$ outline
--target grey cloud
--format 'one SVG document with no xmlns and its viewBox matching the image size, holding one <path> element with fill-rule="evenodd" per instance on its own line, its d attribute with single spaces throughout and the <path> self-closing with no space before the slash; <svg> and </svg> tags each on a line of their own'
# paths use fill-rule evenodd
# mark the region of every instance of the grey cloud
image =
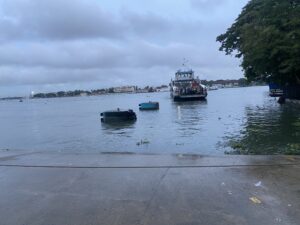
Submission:
<svg viewBox="0 0 300 225">
<path fill-rule="evenodd" d="M 206 13 L 211 13 L 211 10 L 217 7 L 220 7 L 230 0 L 190 0 L 191 5 L 194 9 L 195 8 L 208 12 Z"/>
<path fill-rule="evenodd" d="M 143 67 L 147 68 L 155 66 L 175 67 L 179 65 L 185 56 L 193 56 L 193 46 L 187 44 L 177 43 L 171 43 L 167 45 L 163 46 L 147 42 L 141 42 L 136 44 L 132 50 L 135 54 L 135 58 L 132 60 L 132 64 L 136 67 Z"/>
<path fill-rule="evenodd" d="M 152 36 L 161 36 L 164 32 L 169 32 L 173 29 L 173 25 L 171 21 L 167 18 L 156 14 L 151 12 L 143 13 L 138 13 L 126 10 L 121 11 L 122 17 L 122 21 L 127 24 L 127 26 L 132 32 L 134 34 L 145 36 L 151 35 Z"/>
<path fill-rule="evenodd" d="M 103 11 L 97 1 L 66 0 L 62 1 L 58 0 L 16 0 L 12 1 L 8 0 L 1 0 L 2 10 L 2 14 L 0 18 L 0 27 L 2 31 L 0 35 L 1 39 L 7 40 L 8 38 L 13 39 L 17 39 L 21 37 L 30 39 L 34 38 L 55 39 L 74 39 L 99 37 L 108 38 L 114 38 L 121 37 L 124 29 L 115 16 L 107 12 Z"/>
<path fill-rule="evenodd" d="M 6 66 L 24 68 L 36 67 L 70 69 L 80 69 L 82 70 L 96 68 L 136 68 L 148 68 L 157 66 L 174 67 L 179 65 L 184 57 L 193 59 L 204 58 L 203 56 L 208 50 L 205 45 L 199 46 L 196 48 L 192 45 L 181 43 L 170 43 L 164 46 L 145 41 L 136 41 L 129 42 L 125 45 L 113 45 L 110 43 L 93 40 L 88 42 L 76 41 L 64 43 L 65 42 L 35 43 L 21 43 L 17 44 L 13 43 L 2 45 L 0 55 L 0 66 Z M 197 63 L 193 60 L 193 64 Z"/>
<path fill-rule="evenodd" d="M 127 10 L 123 10 L 121 13 L 122 20 L 124 24 L 127 28 L 127 35 L 135 39 L 146 40 L 150 40 L 163 46 L 170 44 L 170 42 L 180 42 L 184 43 L 189 41 L 194 42 L 196 41 L 195 37 L 201 34 L 206 25 L 202 21 L 198 20 L 191 20 L 187 18 L 182 18 L 170 17 L 163 15 L 159 15 L 153 12 L 139 13 Z M 207 29 L 207 34 L 209 31 Z"/>
<path fill-rule="evenodd" d="M 174 72 L 181 65 L 183 58 L 188 58 L 192 67 L 205 79 L 224 78 L 241 77 L 241 73 L 237 61 L 218 52 L 218 45 L 215 41 L 216 36 L 225 30 L 235 14 L 227 17 L 225 26 L 223 21 L 224 14 L 216 13 L 216 16 L 202 16 L 197 10 L 206 8 L 208 12 L 219 4 L 222 0 L 198 1 L 191 0 L 185 4 L 191 3 L 196 10 L 192 10 L 191 14 L 174 16 L 167 13 L 159 14 L 155 11 L 147 11 L 147 9 L 113 10 L 109 11 L 101 1 L 95 0 L 0 0 L 0 81 L 1 91 L 8 86 L 26 87 L 35 90 L 40 87 L 40 90 L 56 90 L 62 87 L 86 88 L 91 87 L 105 87 L 130 84 L 143 85 L 168 83 Z M 227 11 L 232 5 L 233 0 L 224 0 L 222 4 L 227 6 Z"/>
<path fill-rule="evenodd" d="M 193 45 L 178 43 L 173 43 L 163 46 L 143 41 L 142 43 L 137 41 L 121 46 L 115 46 L 104 43 L 95 42 L 87 43 L 83 42 L 39 44 L 33 43 L 29 44 L 25 47 L 21 46 L 10 45 L 3 48 L 0 54 L 0 86 L 19 84 L 35 85 L 40 84 L 66 84 L 82 82 L 98 82 L 102 85 L 107 86 L 124 84 L 128 83 L 133 84 L 142 84 L 147 77 L 147 82 L 156 83 L 166 83 L 173 74 L 176 69 L 180 66 L 184 57 L 189 59 L 191 65 L 202 75 L 213 76 L 216 71 L 221 75 L 223 71 L 229 70 L 233 67 L 238 67 L 228 57 L 218 54 L 217 47 L 215 51 L 209 51 L 209 46 L 204 45 L 196 47 Z"/>
<path fill-rule="evenodd" d="M 193 29 L 195 33 L 201 25 L 201 21 L 196 22 L 188 20 L 183 21 L 177 18 L 170 18 L 151 12 L 136 12 L 128 10 L 121 10 L 120 15 L 116 16 L 115 14 L 104 11 L 99 3 L 94 0 L 85 1 L 81 0 L 13 0 L 0 0 L 2 7 L 0 11 L 0 41 L 17 41 L 21 39 L 29 41 L 36 40 L 41 40 L 45 41 L 50 40 L 66 40 L 97 39 L 101 38 L 106 39 L 123 39 L 139 37 L 140 38 L 150 38 L 157 41 L 167 41 L 171 38 L 176 39 L 188 38 L 190 35 L 185 35 L 187 31 Z"/>
<path fill-rule="evenodd" d="M 111 68 L 126 65 L 126 54 L 122 48 L 123 47 L 118 47 L 106 42 L 96 41 L 82 42 L 84 41 L 74 41 L 72 42 L 46 42 L 38 43 L 34 42 L 18 43 L 11 43 L 1 46 L 0 59 L 0 66 L 11 66 L 34 67 L 80 69 L 99 68 Z"/>
<path fill-rule="evenodd" d="M 21 68 L 17 69 L 12 67 L 2 67 L 0 70 L 1 74 L 0 79 L 0 83 L 5 86 L 10 85 L 37 85 L 44 84 L 42 85 L 57 84 L 76 83 L 78 82 L 83 83 L 85 82 L 96 81 L 98 74 L 99 70 L 95 69 L 91 69 L 84 71 L 75 69 L 71 70 L 65 69 L 51 69 L 47 68 L 47 69 L 39 67 L 31 68 Z"/>
<path fill-rule="evenodd" d="M 90 56 L 88 52 L 79 53 L 85 49 L 85 45 L 81 46 L 70 46 L 66 53 L 59 52 L 59 48 L 55 48 L 48 46 L 43 49 L 36 47 L 35 53 L 30 53 L 30 57 L 22 56 L 17 57 L 13 55 L 13 52 L 10 48 L 10 57 L 0 54 L 0 61 L 5 60 L 11 60 L 10 64 L 7 62 L 0 67 L 0 86 L 16 84 L 64 84 L 82 82 L 99 82 L 103 85 L 107 86 L 128 83 L 135 83 L 142 84 L 146 76 L 148 82 L 156 83 L 168 82 L 173 73 L 181 64 L 183 57 L 188 58 L 195 69 L 201 73 L 208 76 L 212 76 L 215 71 L 229 70 L 233 67 L 237 67 L 237 64 L 232 62 L 228 57 L 218 55 L 217 51 L 208 52 L 204 47 L 196 48 L 192 45 L 175 43 L 165 46 L 161 46 L 145 42 L 131 44 L 125 48 L 118 48 L 113 54 L 111 48 L 104 49 L 102 61 L 98 56 L 98 50 L 91 51 Z M 92 49 L 96 49 L 94 45 Z M 109 58 L 108 54 L 112 54 Z"/>
</svg>

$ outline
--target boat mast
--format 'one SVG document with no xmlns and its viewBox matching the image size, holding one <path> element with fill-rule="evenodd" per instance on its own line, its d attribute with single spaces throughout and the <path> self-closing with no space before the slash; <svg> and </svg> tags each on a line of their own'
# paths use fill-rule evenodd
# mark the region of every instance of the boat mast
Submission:
<svg viewBox="0 0 300 225">
<path fill-rule="evenodd" d="M 182 64 L 183 68 L 187 67 L 187 65 L 189 61 L 185 58 L 183 58 L 183 63 Z"/>
</svg>

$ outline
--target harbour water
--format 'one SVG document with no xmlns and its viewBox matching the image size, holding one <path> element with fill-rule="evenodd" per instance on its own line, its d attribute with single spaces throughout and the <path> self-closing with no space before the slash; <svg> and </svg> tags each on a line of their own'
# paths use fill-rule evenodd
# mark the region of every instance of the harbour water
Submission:
<svg viewBox="0 0 300 225">
<path fill-rule="evenodd" d="M 207 101 L 183 102 L 176 103 L 172 101 L 168 92 L 136 94 L 116 94 L 88 97 L 78 97 L 43 99 L 29 99 L 22 102 L 14 101 L 0 101 L 0 149 L 28 150 L 66 152 L 90 153 L 101 152 L 129 152 L 145 154 L 159 154 L 188 153 L 208 155 L 222 155 L 226 153 L 243 154 L 293 154 L 299 150 L 300 142 L 300 106 L 296 104 L 279 105 L 274 98 L 268 97 L 268 87 L 250 87 L 244 88 L 221 89 L 209 92 Z M 125 109 L 132 108 L 137 114 L 137 121 L 130 123 L 108 125 L 100 122 L 100 112 L 118 108 Z M 146 101 L 158 101 L 161 108 L 157 111 L 139 111 L 138 104 Z"/>
</svg>

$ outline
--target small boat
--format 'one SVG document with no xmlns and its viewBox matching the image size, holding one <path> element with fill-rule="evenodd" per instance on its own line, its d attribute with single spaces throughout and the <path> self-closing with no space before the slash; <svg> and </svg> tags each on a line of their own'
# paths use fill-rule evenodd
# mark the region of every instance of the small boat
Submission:
<svg viewBox="0 0 300 225">
<path fill-rule="evenodd" d="M 269 96 L 272 97 L 280 97 L 284 95 L 284 93 L 283 88 L 279 85 L 275 83 L 270 83 L 269 86 Z"/>
<path fill-rule="evenodd" d="M 207 88 L 209 89 L 207 90 L 211 91 L 218 90 L 218 87 L 213 85 Z"/>
<path fill-rule="evenodd" d="M 142 110 L 158 110 L 159 108 L 159 102 L 153 102 L 149 101 L 149 102 L 139 104 L 139 109 Z"/>
<path fill-rule="evenodd" d="M 137 119 L 136 115 L 134 111 L 130 109 L 128 110 L 120 110 L 119 108 L 116 110 L 102 112 L 100 115 L 101 117 L 101 122 L 111 122 L 128 121 L 134 121 Z"/>
</svg>

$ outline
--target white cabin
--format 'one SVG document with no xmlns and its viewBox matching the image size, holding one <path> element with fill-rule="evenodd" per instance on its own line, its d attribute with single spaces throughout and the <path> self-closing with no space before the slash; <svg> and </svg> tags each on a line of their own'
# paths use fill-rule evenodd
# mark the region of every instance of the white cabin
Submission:
<svg viewBox="0 0 300 225">
<path fill-rule="evenodd" d="M 175 75 L 175 81 L 184 81 L 193 80 L 194 78 L 194 72 L 195 71 L 191 70 L 186 71 L 178 70 Z"/>
</svg>

